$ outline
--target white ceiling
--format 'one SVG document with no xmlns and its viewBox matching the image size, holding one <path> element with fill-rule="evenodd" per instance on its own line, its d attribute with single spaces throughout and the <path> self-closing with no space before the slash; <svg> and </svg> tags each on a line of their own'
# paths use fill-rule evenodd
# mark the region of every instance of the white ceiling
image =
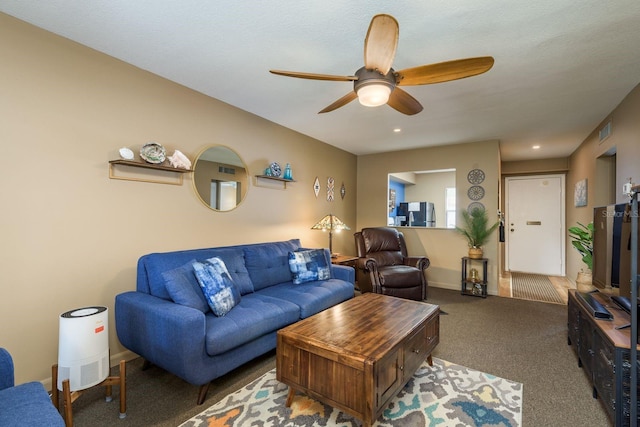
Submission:
<svg viewBox="0 0 640 427">
<path fill-rule="evenodd" d="M 299 1 L 273 0 L 206 1 L 202 0 L 0 0 L 0 11 L 16 17 L 272 121 L 355 154 L 365 154 L 428 146 L 499 139 L 503 161 L 568 156 L 640 81 L 640 0 L 424 0 L 420 1 L 344 0 Z M 319 115 L 319 111 L 352 90 L 352 83 L 295 79 L 269 74 L 269 68 L 350 76 L 363 65 L 363 45 L 370 19 L 379 12 L 393 15 L 400 24 L 400 38 L 393 68 L 398 69 L 462 58 L 491 55 L 496 59 L 494 67 L 483 75 L 435 85 L 405 87 L 407 91 L 424 105 L 422 113 L 408 117 L 388 107 L 366 108 L 355 101 L 335 111 Z M 536 151 L 530 149 L 535 143 L 542 147 Z"/>
</svg>

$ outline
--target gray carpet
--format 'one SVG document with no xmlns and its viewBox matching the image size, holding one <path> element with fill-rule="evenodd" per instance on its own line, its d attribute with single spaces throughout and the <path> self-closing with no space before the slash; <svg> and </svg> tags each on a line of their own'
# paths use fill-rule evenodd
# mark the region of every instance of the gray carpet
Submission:
<svg viewBox="0 0 640 427">
<path fill-rule="evenodd" d="M 515 298 L 566 305 L 547 276 L 535 274 L 512 272 L 511 277 L 512 296 Z"/>
<path fill-rule="evenodd" d="M 567 342 L 567 306 L 491 296 L 485 299 L 462 296 L 458 291 L 429 288 L 429 301 L 438 305 L 449 314 L 441 317 L 441 340 L 432 356 L 524 384 L 523 411 L 523 427 L 569 426 L 607 426 L 611 425 L 599 400 L 592 398 L 590 384 L 582 369 L 578 367 L 577 357 Z M 106 404 L 99 388 L 90 389 L 73 404 L 75 427 L 107 426 L 111 427 L 148 426 L 174 427 L 178 425 L 275 367 L 275 353 L 273 352 L 236 370 L 213 383 L 204 406 L 195 405 L 198 389 L 156 367 L 141 372 L 142 361 L 138 359 L 128 363 L 127 388 L 128 411 L 126 419 L 118 420 L 118 389 L 114 386 L 114 401 Z"/>
</svg>

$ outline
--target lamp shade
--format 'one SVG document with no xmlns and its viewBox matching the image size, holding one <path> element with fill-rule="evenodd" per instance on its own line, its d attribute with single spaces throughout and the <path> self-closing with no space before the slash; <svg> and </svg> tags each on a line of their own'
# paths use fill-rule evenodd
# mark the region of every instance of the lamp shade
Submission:
<svg viewBox="0 0 640 427">
<path fill-rule="evenodd" d="M 336 216 L 332 214 L 327 214 L 310 229 L 326 231 L 331 231 L 350 230 L 350 228 L 340 219 Z"/>
<path fill-rule="evenodd" d="M 58 390 L 62 390 L 62 381 L 69 379 L 71 391 L 82 390 L 100 383 L 109 375 L 108 311 L 106 307 L 87 307 L 68 311 L 59 316 L 58 385 Z"/>
<path fill-rule="evenodd" d="M 315 224 L 311 229 L 316 230 L 329 231 L 329 250 L 333 257 L 332 244 L 332 235 L 334 231 L 339 232 L 342 230 L 350 230 L 350 228 L 339 218 L 332 214 L 328 214 Z"/>
</svg>

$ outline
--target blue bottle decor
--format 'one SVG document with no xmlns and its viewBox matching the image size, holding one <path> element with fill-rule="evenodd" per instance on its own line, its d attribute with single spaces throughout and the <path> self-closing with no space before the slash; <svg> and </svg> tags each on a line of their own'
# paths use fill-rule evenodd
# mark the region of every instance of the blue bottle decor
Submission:
<svg viewBox="0 0 640 427">
<path fill-rule="evenodd" d="M 292 180 L 292 174 L 291 167 L 289 163 L 287 163 L 285 169 L 283 178 L 288 180 Z"/>
</svg>

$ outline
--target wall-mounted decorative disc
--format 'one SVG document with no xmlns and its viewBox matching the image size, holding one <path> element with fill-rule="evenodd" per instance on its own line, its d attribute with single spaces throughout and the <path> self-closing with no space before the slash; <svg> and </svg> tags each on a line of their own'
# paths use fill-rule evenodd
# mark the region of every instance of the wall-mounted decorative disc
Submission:
<svg viewBox="0 0 640 427">
<path fill-rule="evenodd" d="M 342 183 L 340 191 L 341 198 L 344 199 L 346 193 L 346 189 L 344 183 Z"/>
<path fill-rule="evenodd" d="M 483 187 L 478 185 L 470 187 L 467 193 L 469 199 L 474 200 L 480 200 L 484 197 L 485 193 L 485 191 Z"/>
<path fill-rule="evenodd" d="M 483 210 L 485 210 L 485 206 L 482 203 L 478 202 L 473 202 L 468 205 L 467 211 L 470 213 L 475 209 L 477 208 Z"/>
<path fill-rule="evenodd" d="M 318 177 L 316 177 L 314 182 L 313 187 L 316 198 L 318 197 L 320 190 L 321 187 L 320 184 Z"/>
<path fill-rule="evenodd" d="M 485 175 L 483 171 L 479 169 L 472 169 L 468 174 L 467 178 L 469 183 L 474 184 L 479 184 L 483 182 L 485 178 Z"/>
</svg>

